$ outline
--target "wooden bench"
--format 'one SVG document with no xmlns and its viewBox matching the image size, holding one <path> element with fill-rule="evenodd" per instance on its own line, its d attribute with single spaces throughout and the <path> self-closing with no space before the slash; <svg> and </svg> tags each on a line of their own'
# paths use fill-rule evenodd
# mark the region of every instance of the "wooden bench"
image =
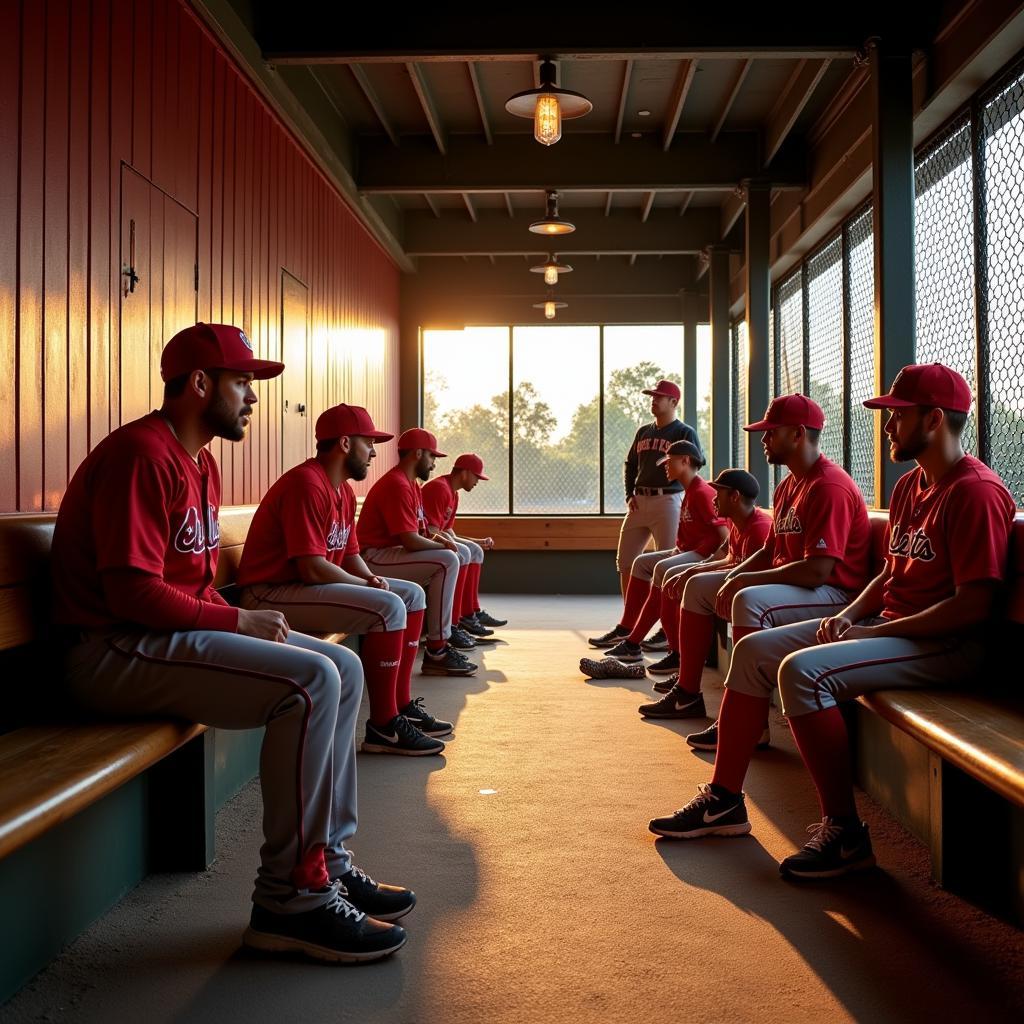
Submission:
<svg viewBox="0 0 1024 1024">
<path fill-rule="evenodd" d="M 456 531 L 465 537 L 493 537 L 497 551 L 616 551 L 621 524 L 621 516 L 573 516 L 555 517 L 459 515 Z"/>
</svg>

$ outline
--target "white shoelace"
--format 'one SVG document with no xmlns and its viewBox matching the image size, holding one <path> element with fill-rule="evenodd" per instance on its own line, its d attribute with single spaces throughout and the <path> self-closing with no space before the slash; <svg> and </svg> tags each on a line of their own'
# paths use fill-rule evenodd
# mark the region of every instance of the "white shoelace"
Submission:
<svg viewBox="0 0 1024 1024">
<path fill-rule="evenodd" d="M 821 852 L 826 845 L 839 837 L 843 831 L 843 826 L 824 821 L 820 821 L 808 826 L 806 831 L 812 834 L 812 838 L 805 844 L 805 848 Z"/>
<path fill-rule="evenodd" d="M 686 812 L 691 809 L 697 809 L 703 807 L 717 799 L 710 785 L 705 783 L 698 784 L 698 795 L 693 798 L 688 804 L 678 810 L 675 814 L 681 814 Z"/>
<path fill-rule="evenodd" d="M 347 918 L 353 916 L 358 923 L 366 916 L 346 899 L 347 891 L 341 882 L 335 882 L 331 896 L 325 906 L 329 910 L 337 914 L 342 914 Z"/>
</svg>

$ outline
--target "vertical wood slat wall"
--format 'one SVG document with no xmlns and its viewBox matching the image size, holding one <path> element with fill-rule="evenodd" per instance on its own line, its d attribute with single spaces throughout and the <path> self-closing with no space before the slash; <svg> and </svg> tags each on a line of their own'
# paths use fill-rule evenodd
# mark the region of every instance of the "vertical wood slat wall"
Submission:
<svg viewBox="0 0 1024 1024">
<path fill-rule="evenodd" d="M 120 423 L 121 171 L 124 163 L 197 216 L 199 237 L 199 319 L 242 325 L 261 357 L 279 358 L 282 268 L 310 288 L 308 437 L 319 412 L 340 400 L 365 405 L 385 428 L 398 430 L 398 271 L 186 4 L 177 0 L 15 0 L 0 5 L 0 261 L 0 512 L 56 509 L 71 474 L 90 449 Z M 248 438 L 240 444 L 213 442 L 222 470 L 225 504 L 256 502 L 280 473 L 281 399 L 278 381 L 258 385 L 260 402 Z M 367 486 L 391 461 L 386 447 Z"/>
</svg>

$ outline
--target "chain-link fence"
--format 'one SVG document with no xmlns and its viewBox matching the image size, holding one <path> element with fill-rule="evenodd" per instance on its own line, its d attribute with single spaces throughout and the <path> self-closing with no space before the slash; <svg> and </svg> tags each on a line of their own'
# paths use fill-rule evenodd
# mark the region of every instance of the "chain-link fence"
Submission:
<svg viewBox="0 0 1024 1024">
<path fill-rule="evenodd" d="M 1024 252 L 1021 241 L 1024 236 L 1024 76 L 1018 69 L 1017 76 L 998 84 L 983 106 L 981 116 L 982 143 L 978 155 L 983 165 L 984 224 L 983 253 L 984 264 L 982 369 L 985 378 L 980 415 L 985 419 L 987 437 L 981 451 L 1006 483 L 1018 504 L 1024 504 L 1024 363 L 1021 340 L 1024 317 Z"/>
<path fill-rule="evenodd" d="M 876 414 L 864 408 L 862 402 L 875 392 L 873 228 L 872 209 L 868 208 L 848 222 L 844 231 L 847 270 L 845 286 L 845 301 L 849 350 L 848 357 L 847 419 L 849 440 L 846 467 L 861 490 L 868 504 L 875 505 Z"/>
<path fill-rule="evenodd" d="M 779 319 L 779 365 L 778 394 L 804 393 L 804 370 L 803 359 L 804 335 L 802 272 L 798 269 L 779 285 L 777 303 Z"/>
<path fill-rule="evenodd" d="M 973 174 L 971 159 L 971 128 L 969 118 L 964 116 L 918 154 L 915 163 L 915 269 L 916 291 L 916 362 L 940 362 L 959 371 L 974 389 L 976 385 L 976 350 Z M 971 414 L 962 439 L 965 449 L 976 452 L 978 440 L 976 416 Z"/>
<path fill-rule="evenodd" d="M 843 298 L 842 239 L 840 235 L 807 259 L 807 308 L 809 396 L 824 410 L 826 426 L 821 436 L 821 451 L 840 466 L 844 463 L 845 410 L 844 393 Z"/>
<path fill-rule="evenodd" d="M 740 320 L 733 326 L 732 337 L 732 360 L 733 379 L 731 419 L 732 425 L 733 446 L 732 462 L 735 467 L 746 469 L 746 433 L 742 430 L 744 423 L 748 422 L 749 358 L 748 333 L 746 320 Z"/>
</svg>

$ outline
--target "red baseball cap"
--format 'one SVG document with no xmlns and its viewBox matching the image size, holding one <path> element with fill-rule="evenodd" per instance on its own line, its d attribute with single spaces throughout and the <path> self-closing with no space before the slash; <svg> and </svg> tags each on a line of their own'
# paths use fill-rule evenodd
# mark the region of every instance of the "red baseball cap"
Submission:
<svg viewBox="0 0 1024 1024">
<path fill-rule="evenodd" d="M 474 453 L 466 453 L 459 456 L 456 460 L 453 466 L 453 470 L 458 470 L 465 469 L 470 471 L 481 480 L 490 480 L 483 472 L 484 466 L 481 458 Z"/>
<path fill-rule="evenodd" d="M 661 380 L 652 389 L 645 389 L 641 392 L 647 395 L 668 397 L 679 401 L 681 393 L 679 386 L 672 382 L 665 380 Z"/>
<path fill-rule="evenodd" d="M 870 409 L 885 409 L 918 406 L 936 407 L 963 413 L 969 413 L 972 399 L 970 387 L 964 377 L 954 370 L 940 363 L 914 364 L 903 367 L 894 380 L 887 394 L 864 401 L 863 405 Z"/>
<path fill-rule="evenodd" d="M 418 449 L 428 450 L 436 457 L 446 457 L 445 453 L 438 450 L 436 436 L 422 428 L 410 428 L 401 434 L 398 440 L 398 450 L 407 451 Z"/>
<path fill-rule="evenodd" d="M 377 442 L 390 441 L 394 434 L 380 431 L 375 427 L 369 414 L 365 408 L 340 403 L 321 414 L 315 425 L 315 436 L 317 441 L 348 436 L 362 436 Z"/>
<path fill-rule="evenodd" d="M 284 363 L 254 358 L 252 344 L 241 329 L 233 325 L 200 323 L 177 332 L 165 345 L 161 358 L 161 378 L 167 381 L 199 369 L 224 369 L 253 374 L 254 379 L 268 379 L 282 374 Z"/>
<path fill-rule="evenodd" d="M 825 425 L 825 416 L 820 406 L 805 395 L 794 394 L 777 397 L 771 402 L 763 418 L 742 428 L 748 432 L 763 431 L 784 426 L 802 426 L 819 430 Z"/>
</svg>

